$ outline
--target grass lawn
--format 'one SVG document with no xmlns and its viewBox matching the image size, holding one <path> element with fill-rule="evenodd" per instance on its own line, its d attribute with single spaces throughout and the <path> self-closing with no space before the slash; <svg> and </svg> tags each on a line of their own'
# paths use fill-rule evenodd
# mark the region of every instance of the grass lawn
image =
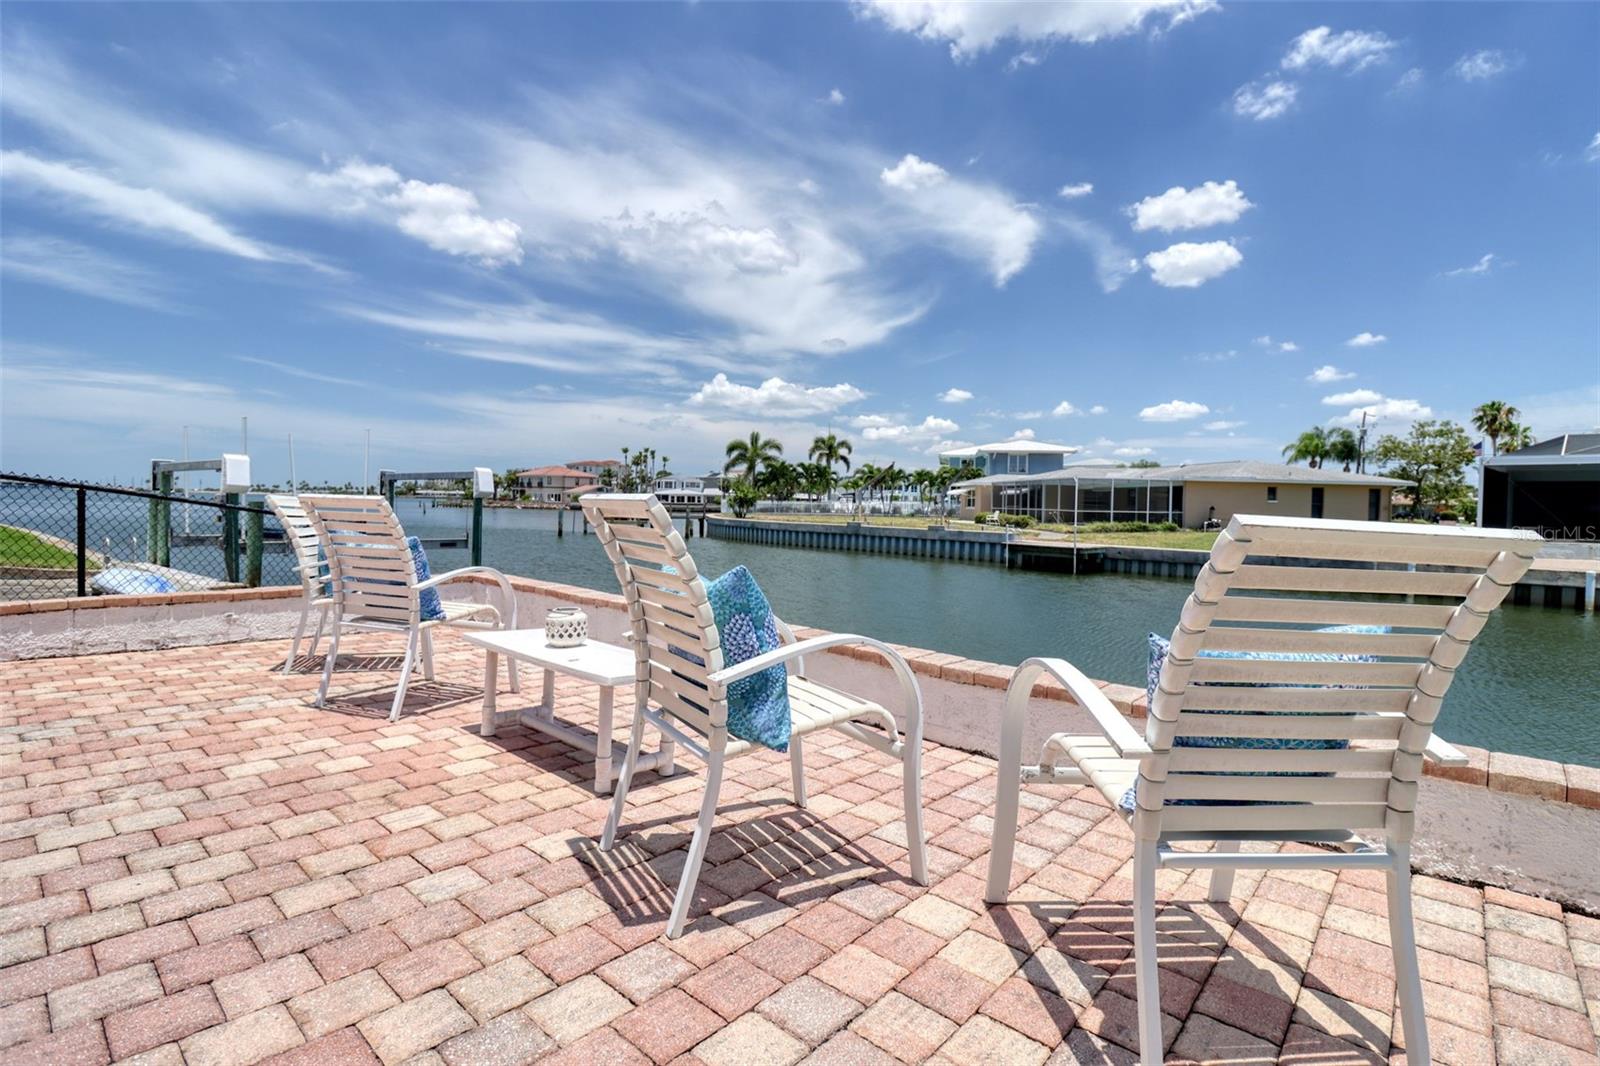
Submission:
<svg viewBox="0 0 1600 1066">
<path fill-rule="evenodd" d="M 31 532 L 7 526 L 0 526 L 0 566 L 63 569 L 76 569 L 76 554 L 43 539 Z M 89 570 L 99 569 L 91 556 L 88 565 Z"/>
<path fill-rule="evenodd" d="M 1165 549 L 1185 549 L 1209 551 L 1218 535 L 1217 531 L 1183 530 L 1163 532 L 1080 533 L 1080 543 L 1158 548 Z M 1071 526 L 1045 525 L 1032 528 L 1071 535 Z"/>
</svg>

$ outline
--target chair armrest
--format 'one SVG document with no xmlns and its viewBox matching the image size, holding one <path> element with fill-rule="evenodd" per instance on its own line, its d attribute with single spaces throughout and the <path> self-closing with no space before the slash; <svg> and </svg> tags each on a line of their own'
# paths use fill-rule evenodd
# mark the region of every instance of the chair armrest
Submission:
<svg viewBox="0 0 1600 1066">
<path fill-rule="evenodd" d="M 509 580 L 504 573 L 494 568 L 485 566 L 468 566 L 434 576 L 427 580 L 416 584 L 415 589 L 420 592 L 468 575 L 481 574 L 493 578 L 498 585 L 504 601 L 505 609 L 501 614 L 507 628 L 516 629 L 516 597 Z"/>
<path fill-rule="evenodd" d="M 909 666 L 901 655 L 884 642 L 866 636 L 851 634 L 829 634 L 785 644 L 778 648 L 712 674 L 707 678 L 712 684 L 724 686 L 772 667 L 802 657 L 808 653 L 842 645 L 863 645 L 873 647 L 890 658 L 890 665 L 909 674 Z"/>
<path fill-rule="evenodd" d="M 1035 682 L 1041 674 L 1048 673 L 1061 682 L 1075 702 L 1090 713 L 1102 733 L 1120 757 L 1137 758 L 1153 754 L 1146 742 L 1108 699 L 1098 685 L 1065 660 L 1054 658 L 1033 658 L 1021 664 L 1013 676 L 1009 689 L 1016 690 L 1021 683 L 1027 686 L 1026 692 L 1020 693 L 1024 698 L 1030 693 Z M 1008 702 L 1013 694 L 1008 690 Z"/>
<path fill-rule="evenodd" d="M 1432 762 L 1447 767 L 1464 767 L 1469 765 L 1469 758 L 1464 752 L 1431 733 L 1423 754 L 1425 761 Z"/>
</svg>

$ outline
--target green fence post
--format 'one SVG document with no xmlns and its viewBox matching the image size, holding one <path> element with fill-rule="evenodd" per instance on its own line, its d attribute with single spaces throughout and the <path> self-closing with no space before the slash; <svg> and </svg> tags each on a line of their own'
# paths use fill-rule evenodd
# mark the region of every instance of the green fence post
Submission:
<svg viewBox="0 0 1600 1066">
<path fill-rule="evenodd" d="M 237 511 L 231 508 L 238 505 L 240 498 L 238 494 L 227 494 L 224 501 L 231 506 L 223 511 L 222 537 L 223 560 L 226 580 L 231 583 L 238 583 L 240 576 L 239 542 L 240 534 Z"/>
<path fill-rule="evenodd" d="M 264 516 L 262 510 L 254 509 L 249 512 L 246 524 L 246 574 L 245 583 L 251 587 L 260 587 L 262 579 Z"/>
<path fill-rule="evenodd" d="M 164 498 L 156 502 L 159 517 L 156 528 L 155 562 L 164 567 L 171 567 L 171 497 L 174 481 L 173 474 L 165 471 L 160 478 L 159 491 Z"/>
<path fill-rule="evenodd" d="M 76 540 L 77 544 L 76 577 L 77 596 L 88 596 L 87 579 L 86 497 L 86 490 L 80 486 L 76 491 Z"/>
<path fill-rule="evenodd" d="M 471 565 L 476 566 L 481 566 L 483 557 L 483 499 L 474 495 L 470 551 L 471 551 Z"/>
</svg>

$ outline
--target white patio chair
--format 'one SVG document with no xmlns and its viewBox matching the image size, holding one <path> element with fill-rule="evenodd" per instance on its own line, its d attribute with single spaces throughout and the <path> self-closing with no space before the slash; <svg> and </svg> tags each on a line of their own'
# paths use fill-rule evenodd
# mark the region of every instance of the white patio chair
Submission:
<svg viewBox="0 0 1600 1066">
<path fill-rule="evenodd" d="M 317 624 L 307 654 L 314 656 L 324 630 L 329 612 L 335 601 L 332 595 L 326 553 L 319 548 L 321 543 L 310 517 L 296 496 L 288 494 L 269 494 L 264 498 L 284 530 L 285 541 L 295 558 L 295 567 L 301 582 L 303 597 L 300 616 L 283 670 L 286 674 L 292 671 L 312 610 L 317 610 Z"/>
<path fill-rule="evenodd" d="M 912 875 L 918 884 L 927 884 L 926 853 L 922 825 L 920 769 L 922 711 L 919 687 L 906 661 L 887 644 L 860 635 L 834 634 L 797 641 L 787 626 L 777 623 L 785 646 L 725 668 L 719 634 L 701 577 L 668 513 L 652 495 L 603 494 L 583 497 L 582 507 L 615 568 L 629 612 L 637 664 L 636 711 L 627 752 L 601 842 L 602 850 L 610 850 L 619 824 L 647 721 L 707 764 L 706 792 L 669 919 L 667 937 L 676 939 L 683 931 L 714 818 L 726 761 L 760 746 L 728 735 L 726 686 L 778 664 L 787 667 L 792 730 L 789 748 L 795 804 L 806 807 L 802 738 L 828 727 L 902 761 L 904 812 Z M 904 736 L 899 733 L 894 715 L 880 705 L 806 677 L 803 655 L 841 645 L 868 645 L 885 655 L 898 681 Z M 705 664 L 700 666 L 670 649 L 693 654 Z"/>
<path fill-rule="evenodd" d="M 1008 893 L 1021 783 L 1091 783 L 1129 822 L 1134 834 L 1135 967 L 1142 1062 L 1160 1063 L 1163 1049 L 1156 947 L 1155 873 L 1161 868 L 1211 868 L 1210 899 L 1227 901 L 1235 869 L 1381 869 L 1387 876 L 1389 920 L 1408 1063 L 1430 1061 L 1413 927 L 1409 854 L 1423 760 L 1464 766 L 1465 756 L 1432 734 L 1444 694 L 1488 616 L 1528 568 L 1541 542 L 1533 532 L 1236 515 L 1218 538 L 1173 631 L 1143 738 L 1081 673 L 1060 659 L 1032 659 L 1020 665 L 1008 688 L 1000 738 L 998 791 L 986 899 L 1003 904 Z M 1039 766 L 1020 765 L 1028 695 L 1044 674 L 1054 675 L 1093 717 L 1103 735 L 1053 735 L 1045 741 Z M 1304 853 L 1240 853 L 1244 841 L 1318 843 L 1335 848 Z M 1179 851 L 1175 843 L 1214 842 L 1215 851 Z M 1274 658 L 1218 658 L 1201 652 L 1260 653 Z M 1386 632 L 1329 631 L 1328 627 L 1389 626 Z M 1130 813 L 1120 803 L 1137 780 L 1136 802 Z M 1264 748 L 1259 738 L 1310 744 Z"/>
<path fill-rule="evenodd" d="M 485 566 L 462 567 L 418 583 L 406 535 L 387 500 L 380 496 L 306 495 L 298 497 L 324 550 L 332 583 L 334 623 L 315 706 L 323 707 L 337 656 L 340 634 L 346 629 L 405 633 L 405 658 L 388 720 L 397 722 L 420 647 L 425 680 L 434 679 L 432 629 L 438 626 L 486 629 L 516 628 L 516 597 L 507 577 L 499 571 Z M 421 618 L 420 593 L 470 574 L 482 574 L 493 578 L 499 586 L 500 604 L 442 600 L 443 618 L 430 620 Z M 507 675 L 513 692 L 521 689 L 515 661 L 506 656 Z"/>
</svg>

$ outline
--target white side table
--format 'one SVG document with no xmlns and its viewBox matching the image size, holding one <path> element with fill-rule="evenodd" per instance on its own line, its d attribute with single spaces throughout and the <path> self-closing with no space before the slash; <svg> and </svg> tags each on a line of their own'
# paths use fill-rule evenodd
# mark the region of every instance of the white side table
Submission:
<svg viewBox="0 0 1600 1066">
<path fill-rule="evenodd" d="M 500 655 L 543 668 L 542 705 L 521 710 L 517 716 L 522 725 L 555 737 L 595 756 L 595 791 L 610 792 L 626 747 L 613 741 L 614 690 L 635 684 L 636 662 L 633 650 L 592 640 L 574 647 L 549 647 L 543 629 L 519 630 L 487 630 L 462 633 L 463 638 L 486 651 L 481 735 L 492 738 L 497 733 L 496 674 Z M 562 673 L 594 683 L 600 687 L 597 734 L 593 734 L 554 717 L 555 674 Z M 663 735 L 656 753 L 641 752 L 636 770 L 654 769 L 664 777 L 674 773 L 674 741 Z"/>
</svg>

